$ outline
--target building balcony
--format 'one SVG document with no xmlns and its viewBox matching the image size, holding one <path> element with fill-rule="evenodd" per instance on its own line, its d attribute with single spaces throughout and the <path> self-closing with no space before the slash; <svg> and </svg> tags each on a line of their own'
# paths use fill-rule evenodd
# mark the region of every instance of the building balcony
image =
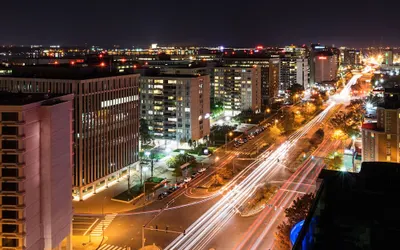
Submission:
<svg viewBox="0 0 400 250">
<path fill-rule="evenodd" d="M 9 191 L 1 190 L 0 192 L 0 196 L 14 195 L 21 196 L 25 195 L 26 191 L 25 193 L 25 190 L 17 191 Z"/>
<path fill-rule="evenodd" d="M 0 168 L 4 168 L 3 167 L 7 168 L 7 167 L 11 168 L 15 167 L 13 168 L 21 168 L 25 167 L 25 162 L 21 162 L 19 163 L 0 163 Z"/>
<path fill-rule="evenodd" d="M 22 238 L 26 236 L 26 233 L 25 232 L 9 233 L 0 232 L 0 237 L 7 238 L 13 238 L 17 239 Z M 14 249 L 16 248 L 11 248 Z M 4 250 L 4 247 L 3 248 Z"/>
<path fill-rule="evenodd" d="M 27 150 L 24 149 L 0 149 L 0 153 L 23 153 Z"/>
<path fill-rule="evenodd" d="M 25 139 L 25 135 L 24 134 L 20 135 L 4 135 L 0 134 L 0 139 Z"/>
<path fill-rule="evenodd" d="M 23 246 L 19 247 L 12 247 L 2 246 L 2 250 L 24 250 L 27 248 Z"/>
<path fill-rule="evenodd" d="M 25 218 L 17 219 L 9 219 L 1 218 L 0 221 L 1 224 L 16 224 L 20 225 L 25 223 Z"/>
<path fill-rule="evenodd" d="M 26 122 L 24 121 L 0 121 L 0 125 L 25 125 Z"/>
<path fill-rule="evenodd" d="M 23 204 L 19 205 L 0 205 L 0 209 L 7 210 L 22 210 L 26 208 L 27 207 Z"/>
<path fill-rule="evenodd" d="M 21 176 L 19 177 L 0 177 L 0 181 L 8 181 L 12 182 L 19 181 L 17 182 L 25 181 L 26 179 L 26 177 L 25 176 Z"/>
</svg>

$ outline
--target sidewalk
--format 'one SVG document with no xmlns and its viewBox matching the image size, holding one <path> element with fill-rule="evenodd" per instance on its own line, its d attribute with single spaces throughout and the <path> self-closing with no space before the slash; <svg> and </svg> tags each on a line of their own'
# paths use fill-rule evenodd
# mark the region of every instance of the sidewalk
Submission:
<svg viewBox="0 0 400 250">
<path fill-rule="evenodd" d="M 102 240 L 103 237 L 95 237 L 91 236 L 89 239 L 89 236 L 74 236 L 72 237 L 73 249 L 76 250 L 94 250 L 98 248 L 101 243 L 103 244 L 107 241 L 107 237 L 104 238 L 103 243 Z"/>
<path fill-rule="evenodd" d="M 127 190 L 128 186 L 128 181 L 126 176 L 121 178 L 119 182 L 112 186 L 94 195 L 83 201 L 73 201 L 74 212 L 77 214 L 104 214 L 117 213 L 129 211 L 141 207 L 146 203 L 146 206 L 155 199 L 157 199 L 158 194 L 163 190 L 162 188 L 158 189 L 152 200 L 145 202 L 145 198 L 140 198 L 135 201 L 135 206 L 131 203 L 124 203 L 110 200 L 115 196 Z M 170 181 L 175 180 L 175 177 L 172 177 L 171 172 L 166 169 L 165 160 L 158 162 L 154 162 L 154 176 L 162 178 L 165 178 Z M 137 176 L 131 175 L 131 187 L 141 182 Z M 146 179 L 150 176 L 150 166 L 144 174 L 143 178 Z M 136 178 L 136 180 L 132 181 L 132 178 Z"/>
</svg>

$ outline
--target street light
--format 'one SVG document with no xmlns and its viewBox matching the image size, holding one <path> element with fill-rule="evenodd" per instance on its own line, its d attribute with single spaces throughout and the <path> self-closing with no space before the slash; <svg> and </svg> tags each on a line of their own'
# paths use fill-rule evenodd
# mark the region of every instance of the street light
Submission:
<svg viewBox="0 0 400 250">
<path fill-rule="evenodd" d="M 185 151 L 183 150 L 178 151 L 181 153 L 179 154 L 185 154 Z"/>
<path fill-rule="evenodd" d="M 154 163 L 154 159 L 151 157 L 150 159 L 151 153 L 150 151 L 146 151 L 145 154 L 151 161 L 151 177 L 153 177 Z"/>
<path fill-rule="evenodd" d="M 233 136 L 233 133 L 231 132 L 227 133 L 225 135 L 225 150 L 227 150 L 228 137 L 228 133 L 230 137 Z"/>
</svg>

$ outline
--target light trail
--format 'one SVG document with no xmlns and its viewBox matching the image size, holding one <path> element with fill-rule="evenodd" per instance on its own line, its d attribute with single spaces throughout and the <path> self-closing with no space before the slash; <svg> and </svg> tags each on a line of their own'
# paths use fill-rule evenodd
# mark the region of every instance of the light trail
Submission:
<svg viewBox="0 0 400 250">
<path fill-rule="evenodd" d="M 236 208 L 241 206 L 255 191 L 255 187 L 271 175 L 281 167 L 277 162 L 284 157 L 289 150 L 293 148 L 297 141 L 323 120 L 332 108 L 336 105 L 336 101 L 332 101 L 326 109 L 305 125 L 294 133 L 277 149 L 269 154 L 269 157 L 260 163 L 243 181 L 238 184 L 231 190 L 220 200 L 215 204 L 188 228 L 185 235 L 181 234 L 169 245 L 164 249 L 201 249 L 206 246 L 233 216 L 236 212 Z M 362 75 L 357 75 L 352 78 L 339 95 L 339 101 L 349 96 L 351 86 L 357 82 L 357 79 Z M 233 180 L 228 188 L 236 183 Z M 259 163 L 258 160 L 249 166 Z M 263 153 L 260 158 L 265 158 Z"/>
</svg>

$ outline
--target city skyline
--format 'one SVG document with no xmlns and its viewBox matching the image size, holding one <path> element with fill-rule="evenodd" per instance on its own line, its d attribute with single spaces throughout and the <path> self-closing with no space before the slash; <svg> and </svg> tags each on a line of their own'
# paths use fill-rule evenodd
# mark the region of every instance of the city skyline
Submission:
<svg viewBox="0 0 400 250">
<path fill-rule="evenodd" d="M 182 1 L 158 1 L 134 3 L 124 0 L 115 1 L 111 4 L 107 1 L 98 1 L 94 4 L 73 0 L 65 4 L 47 4 L 43 1 L 34 4 L 24 1 L 4 3 L 1 21 L 8 25 L 4 25 L 0 44 L 89 44 L 110 45 L 117 44 L 123 47 L 141 46 L 157 42 L 161 44 L 182 45 L 210 45 L 251 46 L 258 44 L 277 46 L 288 44 L 309 44 L 317 41 L 329 45 L 357 47 L 369 46 L 394 46 L 400 43 L 400 39 L 391 36 L 399 31 L 395 24 L 400 21 L 394 12 L 399 3 L 391 3 L 390 8 L 382 2 L 378 5 L 366 2 L 362 5 L 347 1 L 337 1 L 334 6 L 322 6 L 318 1 L 311 1 L 306 5 L 300 2 L 291 4 L 287 7 L 277 3 L 268 3 L 257 1 L 244 5 L 234 5 L 225 1 L 212 2 L 207 0 L 193 6 Z M 21 2 L 26 6 L 20 9 Z"/>
</svg>

